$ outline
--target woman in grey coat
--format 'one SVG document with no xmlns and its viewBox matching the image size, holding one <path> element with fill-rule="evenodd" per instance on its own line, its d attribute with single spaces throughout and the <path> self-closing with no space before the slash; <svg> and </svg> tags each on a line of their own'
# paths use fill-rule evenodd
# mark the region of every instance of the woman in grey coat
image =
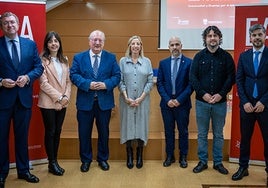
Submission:
<svg viewBox="0 0 268 188">
<path fill-rule="evenodd" d="M 120 96 L 120 115 L 121 123 L 120 127 L 121 139 L 121 144 L 126 144 L 127 158 L 127 166 L 129 169 L 133 168 L 133 151 L 132 146 L 135 140 L 137 143 L 137 150 L 136 154 L 137 158 L 136 168 L 142 168 L 143 164 L 142 156 L 143 150 L 143 146 L 146 145 L 148 139 L 149 121 L 150 95 L 149 95 L 153 85 L 153 72 L 150 59 L 143 56 L 143 48 L 141 38 L 138 36 L 132 36 L 128 42 L 128 47 L 126 51 L 126 55 L 120 59 L 121 79 L 119 86 Z"/>
</svg>

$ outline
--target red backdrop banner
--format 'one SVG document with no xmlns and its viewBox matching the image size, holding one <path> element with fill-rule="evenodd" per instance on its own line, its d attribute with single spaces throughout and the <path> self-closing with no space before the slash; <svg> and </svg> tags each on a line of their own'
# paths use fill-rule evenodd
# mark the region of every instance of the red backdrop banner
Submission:
<svg viewBox="0 0 268 188">
<path fill-rule="evenodd" d="M 0 0 L 0 14 L 9 11 L 14 13 L 18 16 L 20 24 L 19 35 L 23 37 L 29 38 L 37 43 L 38 48 L 39 52 L 43 49 L 43 40 L 45 36 L 46 32 L 46 18 L 45 1 L 15 1 L 17 0 L 4 1 Z M 34 84 L 32 116 L 29 133 L 29 141 L 28 139 L 29 147 L 29 156 L 31 161 L 33 161 L 47 158 L 45 151 L 44 144 L 44 131 L 41 113 L 37 105 L 39 89 L 38 80 Z M 14 143 L 13 130 L 11 126 L 10 135 L 10 162 L 13 163 L 15 162 L 14 147 Z M 0 30 L 0 36 L 2 36 L 2 32 Z"/>
<path fill-rule="evenodd" d="M 237 6 L 235 9 L 235 34 L 234 38 L 235 42 L 234 47 L 234 57 L 236 64 L 238 61 L 240 53 L 250 48 L 252 48 L 251 44 L 249 40 L 249 27 L 254 24 L 258 23 L 263 24 L 267 29 L 268 19 L 268 5 L 258 5 L 254 6 Z M 230 155 L 230 161 L 234 161 L 234 162 L 238 161 L 239 157 L 240 141 L 240 123 L 239 104 L 239 100 L 237 92 L 237 88 L 236 85 L 233 89 L 233 95 L 232 118 L 231 138 Z M 264 159 L 263 150 L 263 142 L 259 127 L 256 122 L 255 129 L 251 144 L 251 150 L 250 163 L 259 164 L 263 164 Z M 267 39 L 266 44 L 267 46 Z"/>
</svg>

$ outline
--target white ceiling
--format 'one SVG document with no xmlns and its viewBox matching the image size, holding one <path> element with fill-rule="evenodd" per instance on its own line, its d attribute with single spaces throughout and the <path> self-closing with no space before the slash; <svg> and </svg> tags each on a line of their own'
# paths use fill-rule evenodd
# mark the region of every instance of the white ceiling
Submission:
<svg viewBox="0 0 268 188">
<path fill-rule="evenodd" d="M 68 1 L 69 0 L 46 0 L 46 12 L 50 11 L 51 10 L 64 3 Z"/>
</svg>

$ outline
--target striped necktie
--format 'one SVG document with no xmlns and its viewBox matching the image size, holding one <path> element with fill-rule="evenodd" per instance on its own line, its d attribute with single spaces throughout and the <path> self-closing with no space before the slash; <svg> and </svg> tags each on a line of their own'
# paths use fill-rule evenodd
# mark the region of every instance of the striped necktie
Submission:
<svg viewBox="0 0 268 188">
<path fill-rule="evenodd" d="M 92 56 L 95 58 L 93 65 L 93 72 L 96 79 L 98 72 L 98 55 L 96 54 Z"/>
</svg>

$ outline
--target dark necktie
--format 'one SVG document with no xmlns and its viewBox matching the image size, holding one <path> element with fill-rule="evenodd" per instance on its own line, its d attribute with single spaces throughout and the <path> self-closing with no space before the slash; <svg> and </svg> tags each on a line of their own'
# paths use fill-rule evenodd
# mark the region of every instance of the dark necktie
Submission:
<svg viewBox="0 0 268 188">
<path fill-rule="evenodd" d="M 176 91 L 176 81 L 178 66 L 178 62 L 180 58 L 175 58 L 174 61 L 172 72 L 172 94 L 175 95 Z"/>
<path fill-rule="evenodd" d="M 12 49 L 12 61 L 16 69 L 18 67 L 19 63 L 19 58 L 17 48 L 15 42 L 15 40 L 10 40 L 10 41 L 12 44 L 11 51 Z"/>
<path fill-rule="evenodd" d="M 98 55 L 95 54 L 93 57 L 95 58 L 93 65 L 93 72 L 96 79 L 98 72 Z"/>
<path fill-rule="evenodd" d="M 254 61 L 253 60 L 255 75 L 257 76 L 258 69 L 259 63 L 259 57 L 260 51 L 255 51 L 254 54 L 255 54 Z M 256 98 L 258 95 L 257 85 L 255 81 L 253 93 L 253 97 Z"/>
</svg>

